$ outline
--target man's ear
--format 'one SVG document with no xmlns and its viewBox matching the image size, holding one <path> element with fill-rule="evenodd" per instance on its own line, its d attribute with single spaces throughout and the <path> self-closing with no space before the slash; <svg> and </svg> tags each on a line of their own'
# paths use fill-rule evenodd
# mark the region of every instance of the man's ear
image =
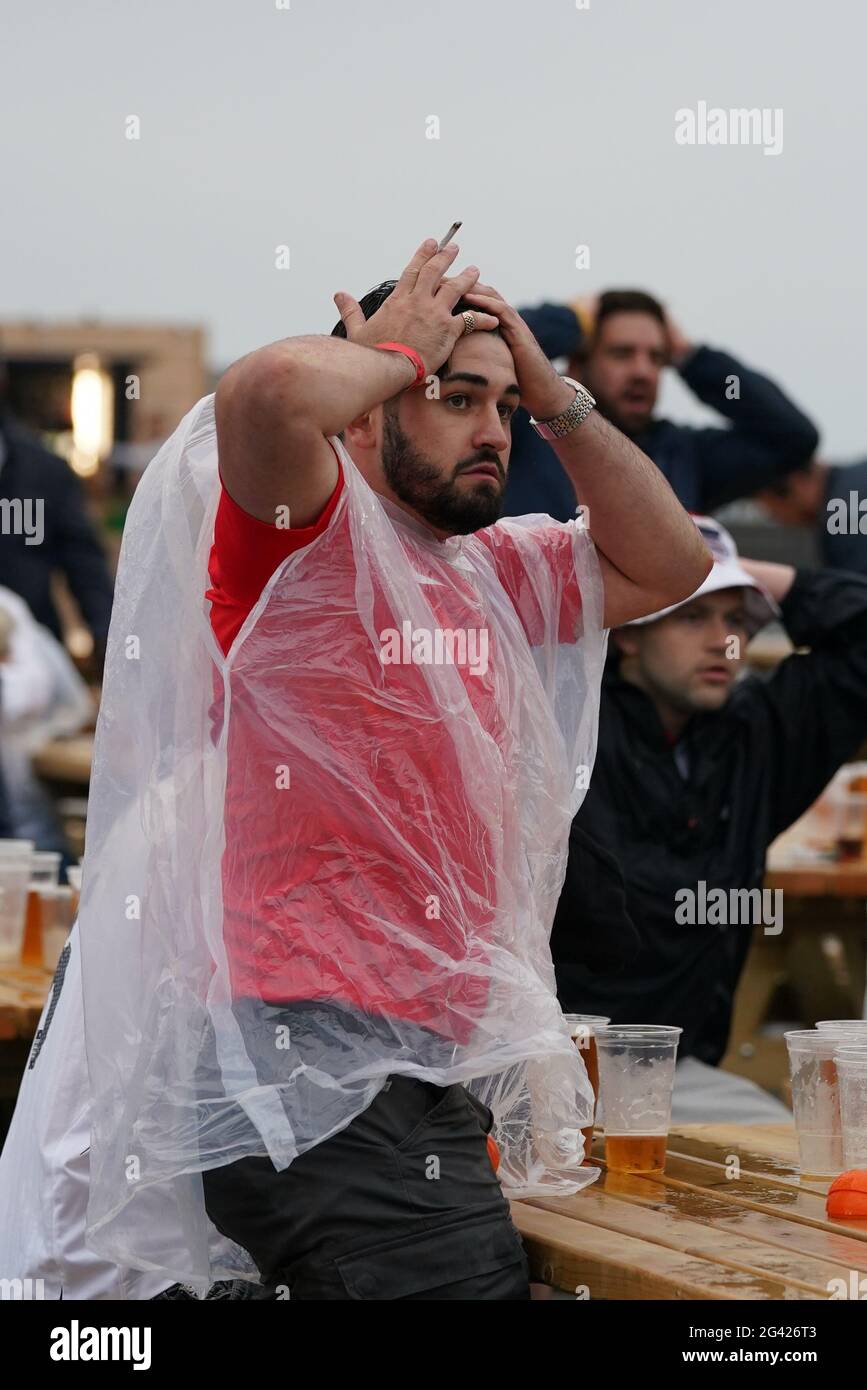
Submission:
<svg viewBox="0 0 867 1390">
<path fill-rule="evenodd" d="M 358 417 L 345 427 L 344 436 L 347 447 L 354 446 L 360 450 L 376 449 L 378 443 L 377 424 L 374 411 L 370 411 Z"/>
</svg>

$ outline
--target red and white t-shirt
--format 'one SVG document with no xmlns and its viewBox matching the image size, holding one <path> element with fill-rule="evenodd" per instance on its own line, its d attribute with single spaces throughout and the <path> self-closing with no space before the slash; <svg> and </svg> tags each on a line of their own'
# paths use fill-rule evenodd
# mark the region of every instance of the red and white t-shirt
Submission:
<svg viewBox="0 0 867 1390">
<path fill-rule="evenodd" d="M 334 491 L 317 522 L 306 528 L 282 529 L 249 516 L 222 488 L 209 564 L 212 628 L 225 655 L 279 564 L 333 528 L 346 528 L 346 544 L 331 547 L 309 642 L 301 618 L 292 631 L 293 660 L 305 671 L 303 707 L 277 661 L 273 675 L 256 667 L 256 699 L 247 699 L 242 677 L 232 696 L 225 813 L 227 845 L 223 866 L 224 928 L 234 994 L 280 1003 L 317 998 L 419 1023 L 460 1040 L 468 1020 L 483 1010 L 488 985 L 481 970 L 460 968 L 465 956 L 485 940 L 496 895 L 493 863 L 478 818 L 458 800 L 454 815 L 432 819 L 429 808 L 441 796 L 452 804 L 462 771 L 443 720 L 413 729 L 376 694 L 376 653 L 346 615 L 354 610 L 354 574 L 347 508 L 334 518 L 345 484 L 342 468 Z M 523 557 L 505 527 L 478 532 L 531 645 L 540 643 L 545 617 Z M 560 594 L 559 641 L 573 643 L 580 634 L 581 606 L 570 530 L 553 522 L 545 530 L 539 557 L 556 570 Z M 266 705 L 304 723 L 312 750 L 307 766 L 303 744 L 294 751 L 293 785 L 303 789 L 290 799 L 267 795 L 275 760 Z M 460 671 L 481 730 L 506 751 L 514 735 L 505 718 L 494 643 L 485 673 Z M 438 623 L 451 630 L 480 621 L 479 594 L 459 574 L 443 585 L 441 572 L 424 593 Z M 362 787 L 355 802 L 346 778 L 333 783 L 340 799 L 328 793 L 330 769 L 322 766 L 321 749 L 345 739 L 366 780 L 383 788 L 383 804 L 374 806 Z M 422 708 L 427 695 L 423 670 L 413 664 L 391 668 L 403 701 Z M 430 887 L 430 865 L 450 865 L 455 894 L 445 891 L 441 914 L 428 921 L 423 909 Z M 268 603 L 255 629 L 273 624 L 273 649 L 281 650 L 280 606 Z M 340 652 L 346 646 L 346 680 L 340 681 L 341 657 L 322 664 L 321 649 Z M 406 940 L 395 940 L 388 923 L 408 923 Z M 437 958 L 453 963 L 436 988 Z M 371 663 L 370 686 L 362 679 L 366 663 Z"/>
</svg>

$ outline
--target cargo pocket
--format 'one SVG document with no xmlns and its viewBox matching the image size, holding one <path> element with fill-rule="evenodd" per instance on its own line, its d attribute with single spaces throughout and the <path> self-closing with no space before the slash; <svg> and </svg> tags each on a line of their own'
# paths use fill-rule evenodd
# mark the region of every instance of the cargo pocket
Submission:
<svg viewBox="0 0 867 1390">
<path fill-rule="evenodd" d="M 487 1297 L 494 1299 L 528 1298 L 528 1263 L 518 1234 L 510 1220 L 499 1213 L 494 1216 L 470 1220 L 400 1238 L 336 1259 L 334 1263 L 350 1300 L 393 1300 L 424 1297 L 435 1299 L 440 1290 L 443 1298 L 453 1299 Z"/>
</svg>

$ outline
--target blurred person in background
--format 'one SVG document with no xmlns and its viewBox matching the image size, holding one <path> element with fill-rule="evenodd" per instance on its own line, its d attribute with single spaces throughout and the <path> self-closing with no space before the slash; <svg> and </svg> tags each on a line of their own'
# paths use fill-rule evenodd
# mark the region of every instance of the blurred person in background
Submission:
<svg viewBox="0 0 867 1390">
<path fill-rule="evenodd" d="M 13 833 L 11 811 L 2 766 L 2 761 L 0 761 L 0 839 L 14 838 Z M 2 712 L 2 688 L 0 688 L 0 712 Z"/>
<path fill-rule="evenodd" d="M 94 665 L 101 670 L 112 605 L 113 585 L 105 554 L 95 527 L 87 512 L 85 495 L 79 479 L 64 460 L 47 450 L 38 439 L 13 419 L 8 408 L 5 370 L 0 362 L 0 548 L 0 584 L 23 597 L 36 620 L 57 638 L 62 639 L 61 623 L 51 591 L 53 573 L 62 572 L 94 642 Z"/>
<path fill-rule="evenodd" d="M 867 460 L 835 465 L 813 458 L 807 466 L 784 476 L 757 493 L 755 499 L 771 519 L 783 525 L 805 527 L 814 531 L 821 565 L 867 574 Z"/>
<path fill-rule="evenodd" d="M 758 905 L 765 925 L 782 900 L 761 891 L 767 846 L 810 807 L 842 764 L 855 756 L 867 733 L 867 578 L 839 570 L 806 570 L 740 558 L 730 534 L 711 518 L 693 518 L 715 559 L 713 570 L 692 598 L 614 631 L 603 685 L 598 752 L 587 796 L 573 823 L 568 867 L 550 941 L 563 1011 L 607 1015 L 614 1021 L 681 1026 L 674 1114 L 679 1123 L 721 1119 L 750 1123 L 790 1119 L 788 1111 L 754 1083 L 717 1070 L 728 1044 L 734 996 L 756 927 Z M 592 943 L 582 943 L 588 832 L 618 858 L 625 882 L 625 903 L 609 890 L 614 945 L 603 959 Z M 767 680 L 739 672 L 742 648 L 765 623 L 778 616 L 797 648 Z M 718 924 L 707 895 L 722 888 L 728 910 Z M 732 892 L 750 920 L 733 921 Z M 636 952 L 628 918 L 640 942 Z"/>
<path fill-rule="evenodd" d="M 60 850 L 66 862 L 73 862 L 49 794 L 31 769 L 32 753 L 51 739 L 75 733 L 91 722 L 95 711 L 88 688 L 60 642 L 45 628 L 36 623 L 26 604 L 12 591 L 0 586 L 0 765 L 6 790 L 8 815 L 14 837 L 33 840 L 38 850 Z"/>
<path fill-rule="evenodd" d="M 819 436 L 813 424 L 774 383 L 724 351 L 688 341 L 657 299 L 640 290 L 608 290 L 595 299 L 568 305 L 544 304 L 519 311 L 549 359 L 567 358 L 567 377 L 579 377 L 597 401 L 597 408 L 656 463 L 685 507 L 692 512 L 708 513 L 802 467 L 816 450 Z M 577 501 L 574 488 L 549 445 L 534 432 L 525 411 L 519 411 L 513 423 L 511 464 L 504 502 L 505 515 L 542 512 L 564 521 L 574 515 Z M 725 416 L 729 426 L 684 426 L 654 414 L 664 368 L 673 367 L 698 400 Z"/>
</svg>

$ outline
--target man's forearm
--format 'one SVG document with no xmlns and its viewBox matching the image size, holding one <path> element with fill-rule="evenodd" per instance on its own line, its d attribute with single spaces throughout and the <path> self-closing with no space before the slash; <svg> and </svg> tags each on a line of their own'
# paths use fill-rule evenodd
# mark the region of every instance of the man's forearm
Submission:
<svg viewBox="0 0 867 1390">
<path fill-rule="evenodd" d="M 307 336 L 283 340 L 260 350 L 236 364 L 237 371 L 252 366 L 266 377 L 268 393 L 287 419 L 306 422 L 326 436 L 340 433 L 349 423 L 400 392 L 413 382 L 415 374 L 412 361 L 400 353 L 379 350 L 342 339 L 319 336 Z"/>
<path fill-rule="evenodd" d="M 756 561 L 740 557 L 740 565 L 766 589 L 777 603 L 782 603 L 791 588 L 797 572 L 793 566 L 774 562 Z"/>
<path fill-rule="evenodd" d="M 573 483 L 580 503 L 587 508 L 594 543 L 622 575 L 650 596 L 658 595 L 660 608 L 693 594 L 709 571 L 711 560 L 698 532 L 657 467 L 631 441 L 594 410 L 579 427 L 551 444 Z M 569 405 L 575 392 L 564 383 L 566 399 L 560 409 Z"/>
</svg>

